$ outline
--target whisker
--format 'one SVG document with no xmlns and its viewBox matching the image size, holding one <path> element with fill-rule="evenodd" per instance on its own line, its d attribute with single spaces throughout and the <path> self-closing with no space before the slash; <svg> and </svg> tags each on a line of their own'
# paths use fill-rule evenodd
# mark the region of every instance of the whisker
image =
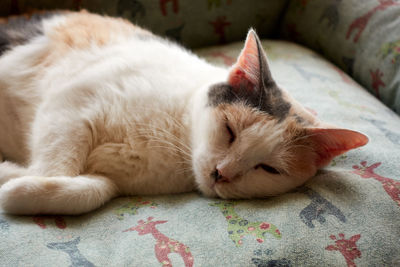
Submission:
<svg viewBox="0 0 400 267">
<path fill-rule="evenodd" d="M 176 147 L 164 146 L 158 145 L 160 146 L 150 146 L 150 148 L 164 148 L 172 150 L 176 152 L 180 152 L 186 155 L 186 156 L 190 156 L 189 154 L 185 154 L 185 152 L 184 152 L 178 148 Z"/>
<path fill-rule="evenodd" d="M 186 152 L 191 152 L 191 148 L 180 140 L 178 137 L 166 130 L 161 128 L 152 126 L 148 124 L 138 124 L 141 125 L 145 126 L 148 128 L 137 129 L 137 131 L 145 137 L 149 137 L 149 139 L 153 139 L 162 138 L 154 134 L 157 133 L 163 133 L 175 141 L 185 149 L 188 151 Z"/>
<path fill-rule="evenodd" d="M 148 124 L 138 124 L 140 125 L 147 126 L 147 127 L 151 126 L 152 128 L 150 129 L 149 127 L 148 131 L 155 130 L 156 130 L 169 135 L 171 137 L 177 142 L 189 151 L 191 151 L 191 148 L 187 145 L 182 142 L 179 138 L 166 130 L 161 128 L 152 126 Z M 141 130 L 143 129 L 138 129 Z"/>
<path fill-rule="evenodd" d="M 175 151 L 175 152 L 179 152 L 184 155 L 182 155 L 184 160 L 190 161 L 192 156 L 190 153 L 184 150 L 178 146 L 166 140 L 156 136 L 151 136 L 143 134 L 140 134 L 132 136 L 135 137 L 144 137 L 149 138 L 149 140 L 145 140 L 137 143 L 138 144 L 148 143 L 152 141 L 155 141 L 161 143 L 159 144 L 164 144 L 168 146 L 159 146 L 151 145 L 150 148 L 155 147 L 160 147 Z"/>
</svg>

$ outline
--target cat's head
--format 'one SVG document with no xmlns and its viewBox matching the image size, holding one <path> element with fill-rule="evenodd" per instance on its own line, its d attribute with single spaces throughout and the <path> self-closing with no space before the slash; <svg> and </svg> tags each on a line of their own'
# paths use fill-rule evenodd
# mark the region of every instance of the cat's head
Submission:
<svg viewBox="0 0 400 267">
<path fill-rule="evenodd" d="M 209 196 L 218 196 L 222 198 L 242 198 L 263 197 L 283 193 L 300 185 L 316 174 L 317 170 L 326 165 L 335 157 L 349 150 L 364 145 L 368 142 L 368 138 L 362 134 L 354 131 L 326 126 L 280 88 L 272 78 L 265 53 L 255 32 L 250 30 L 244 47 L 236 63 L 231 69 L 225 82 L 212 85 L 208 90 L 206 107 L 196 119 L 196 126 L 193 132 L 193 167 L 197 184 L 201 192 Z"/>
</svg>

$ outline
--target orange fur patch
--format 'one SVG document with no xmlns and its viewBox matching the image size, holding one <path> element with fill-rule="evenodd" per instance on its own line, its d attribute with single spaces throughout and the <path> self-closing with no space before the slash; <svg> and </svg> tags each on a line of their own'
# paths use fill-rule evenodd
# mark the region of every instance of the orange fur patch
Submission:
<svg viewBox="0 0 400 267">
<path fill-rule="evenodd" d="M 54 181 L 45 178 L 48 178 L 46 177 L 42 177 L 38 178 L 43 180 L 43 188 L 45 192 L 53 192 L 59 190 L 62 186 Z"/>
<path fill-rule="evenodd" d="M 315 164 L 316 158 L 316 154 L 307 137 L 307 131 L 302 125 L 298 123 L 294 117 L 288 117 L 280 123 L 282 127 L 286 127 L 283 133 L 283 141 L 280 152 L 279 152 L 287 167 L 285 170 L 289 175 L 299 178 L 299 182 L 303 182 L 302 178 L 314 175 L 317 169 Z M 254 124 L 260 123 L 264 124 L 273 120 L 277 121 L 273 116 L 257 111 L 247 106 L 243 105 L 221 104 L 216 109 L 217 115 L 221 118 L 225 118 L 230 122 L 230 127 L 236 131 L 240 131 Z"/>
<path fill-rule="evenodd" d="M 301 126 L 294 118 L 290 117 L 286 120 L 287 127 L 284 133 L 284 139 L 286 142 L 282 145 L 286 148 L 286 152 L 290 158 L 290 164 L 288 164 L 288 173 L 294 176 L 305 176 L 314 175 L 316 168 L 315 164 L 316 156 L 312 146 L 307 137 L 307 133 L 306 129 Z"/>
<path fill-rule="evenodd" d="M 44 65 L 48 65 L 72 50 L 81 49 L 86 49 L 92 46 L 103 46 L 109 44 L 115 43 L 122 39 L 126 39 L 133 35 L 138 34 L 152 35 L 151 33 L 139 27 L 132 24 L 127 20 L 120 18 L 115 18 L 88 13 L 88 12 L 84 10 L 80 12 L 65 13 L 65 21 L 59 25 L 54 27 L 50 31 L 45 33 L 50 40 L 49 54 L 40 59 Z"/>
<path fill-rule="evenodd" d="M 133 25 L 126 20 L 119 18 L 112 18 L 89 13 L 85 11 L 82 11 L 78 13 L 73 13 L 66 15 L 66 22 L 61 25 L 54 28 L 50 35 L 51 40 L 55 45 L 59 45 L 62 47 L 76 48 L 81 49 L 89 47 L 92 45 L 102 46 L 113 41 L 115 37 L 120 37 L 129 36 L 136 33 L 141 33 L 150 34 L 150 33 L 138 27 Z"/>
<path fill-rule="evenodd" d="M 256 111 L 246 105 L 237 104 L 231 105 L 233 104 L 220 104 L 216 109 L 217 115 L 227 119 L 228 121 L 232 122 L 232 127 L 239 128 L 236 130 L 241 130 L 246 128 L 256 123 L 262 122 L 266 122 L 274 119 L 275 118 L 267 114 Z"/>
</svg>

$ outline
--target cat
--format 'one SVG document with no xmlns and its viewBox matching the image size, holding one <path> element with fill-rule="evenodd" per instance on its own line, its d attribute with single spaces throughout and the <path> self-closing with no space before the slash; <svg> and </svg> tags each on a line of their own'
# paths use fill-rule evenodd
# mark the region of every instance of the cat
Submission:
<svg viewBox="0 0 400 267">
<path fill-rule="evenodd" d="M 164 194 L 197 191 L 208 197 L 219 197 L 224 199 L 259 198 L 280 194 L 299 186 L 315 175 L 318 169 L 326 165 L 336 156 L 367 143 L 369 138 L 359 132 L 334 127 L 322 122 L 304 108 L 276 83 L 271 74 L 266 55 L 255 31 L 250 28 L 243 48 L 236 62 L 230 69 L 214 66 L 178 45 L 119 18 L 106 17 L 82 11 L 68 12 L 40 13 L 31 18 L 23 17 L 12 18 L 0 25 L 0 153 L 5 161 L 0 164 L 0 206 L 4 212 L 12 214 L 57 214 L 74 215 L 92 211 L 116 196 Z"/>
</svg>

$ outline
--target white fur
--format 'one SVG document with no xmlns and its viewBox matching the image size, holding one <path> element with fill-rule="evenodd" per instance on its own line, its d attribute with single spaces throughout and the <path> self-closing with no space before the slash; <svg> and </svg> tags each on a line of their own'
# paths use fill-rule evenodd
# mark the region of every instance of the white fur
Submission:
<svg viewBox="0 0 400 267">
<path fill-rule="evenodd" d="M 102 47 L 94 45 L 88 49 L 71 51 L 49 67 L 37 63 L 39 59 L 48 53 L 49 45 L 48 35 L 54 26 L 64 23 L 62 15 L 45 22 L 45 34 L 25 45 L 17 47 L 0 58 L 0 155 L 22 165 L 18 166 L 8 162 L 0 163 L 0 205 L 6 212 L 18 214 L 58 213 L 63 214 L 78 214 L 98 207 L 111 198 L 119 195 L 172 193 L 193 191 L 198 187 L 205 195 L 225 197 L 256 197 L 278 193 L 301 183 L 304 179 L 293 181 L 293 177 L 268 176 L 261 170 L 255 170 L 254 166 L 261 162 L 281 165 L 279 148 L 281 129 L 273 123 L 244 131 L 238 144 L 229 149 L 221 149 L 219 143 L 225 143 L 226 134 L 213 114 L 213 108 L 206 105 L 209 85 L 227 80 L 228 71 L 211 65 L 180 47 L 155 38 L 141 38 L 134 35 Z M 217 166 L 242 175 L 241 179 L 226 185 L 213 183 L 210 174 Z"/>
<path fill-rule="evenodd" d="M 26 45 L 17 47 L 0 58 L 0 151 L 6 158 L 28 166 L 28 170 L 15 166 L 17 170 L 10 170 L 10 162 L 0 164 L 0 199 L 1 206 L 9 213 L 53 213 L 78 214 L 97 207 L 111 197 L 120 194 L 155 194 L 193 191 L 195 187 L 191 167 L 191 106 L 195 101 L 193 95 L 197 90 L 221 79 L 226 74 L 226 70 L 214 67 L 178 46 L 153 38 L 143 40 L 134 36 L 127 41 L 100 48 L 95 46 L 88 50 L 72 51 L 49 69 L 35 64 L 36 60 L 47 53 L 48 39 L 46 34 Z M 46 22 L 45 33 L 52 31 L 52 26 L 62 24 L 62 17 Z M 51 182 L 62 188 L 56 192 L 45 189 L 44 184 Z M 89 178 L 88 172 L 103 174 L 98 178 Z M 17 179 L 8 182 L 10 175 Z"/>
</svg>

